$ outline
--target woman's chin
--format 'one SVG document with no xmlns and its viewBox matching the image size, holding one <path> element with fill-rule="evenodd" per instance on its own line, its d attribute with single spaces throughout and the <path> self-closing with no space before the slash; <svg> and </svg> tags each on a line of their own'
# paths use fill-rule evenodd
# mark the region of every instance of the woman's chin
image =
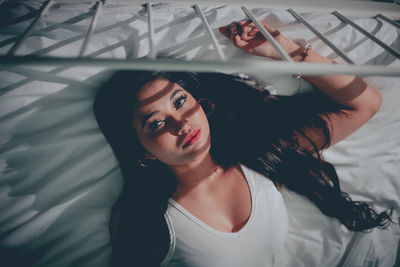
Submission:
<svg viewBox="0 0 400 267">
<path fill-rule="evenodd" d="M 204 140 L 200 139 L 199 141 L 192 145 L 185 148 L 184 159 L 182 160 L 186 163 L 190 163 L 191 162 L 200 160 L 207 156 L 210 150 L 211 145 L 210 141 L 210 137 L 208 140 Z"/>
</svg>

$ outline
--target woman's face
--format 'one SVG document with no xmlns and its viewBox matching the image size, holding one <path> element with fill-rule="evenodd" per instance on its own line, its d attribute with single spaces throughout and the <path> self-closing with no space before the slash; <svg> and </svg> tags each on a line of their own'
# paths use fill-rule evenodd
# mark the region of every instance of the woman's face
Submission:
<svg viewBox="0 0 400 267">
<path fill-rule="evenodd" d="M 186 90 L 176 83 L 171 82 L 163 78 L 146 83 L 138 93 L 138 104 L 134 110 L 133 123 L 139 139 L 144 148 L 152 155 L 162 162 L 168 165 L 178 165 L 188 163 L 202 158 L 209 152 L 210 146 L 210 131 L 207 118 L 203 110 L 196 100 Z"/>
</svg>

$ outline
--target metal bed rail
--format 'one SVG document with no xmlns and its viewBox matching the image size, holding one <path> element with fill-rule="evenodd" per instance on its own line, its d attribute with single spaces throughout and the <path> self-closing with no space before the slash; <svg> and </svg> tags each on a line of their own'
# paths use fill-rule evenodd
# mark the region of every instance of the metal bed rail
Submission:
<svg viewBox="0 0 400 267">
<path fill-rule="evenodd" d="M 115 69 L 138 69 L 155 70 L 184 71 L 214 71 L 258 73 L 262 72 L 288 74 L 320 75 L 333 74 L 350 74 L 360 76 L 374 75 L 383 76 L 400 76 L 400 67 L 392 67 L 372 65 L 357 65 L 341 50 L 319 31 L 307 22 L 304 18 L 291 8 L 285 10 L 311 31 L 349 64 L 327 64 L 294 62 L 291 58 L 259 22 L 249 8 L 245 6 L 241 7 L 246 17 L 254 22 L 266 39 L 270 41 L 283 60 L 279 61 L 272 61 L 255 59 L 250 61 L 243 61 L 227 60 L 200 6 L 196 4 L 191 6 L 201 20 L 205 30 L 218 56 L 219 61 L 187 61 L 179 59 L 157 59 L 157 53 L 154 42 L 154 30 L 152 12 L 152 4 L 148 1 L 146 5 L 149 37 L 149 53 L 146 59 L 131 59 L 127 60 L 111 59 L 98 59 L 85 56 L 86 49 L 94 32 L 98 16 L 100 15 L 102 6 L 106 4 L 105 0 L 95 1 L 92 19 L 80 51 L 76 58 L 47 57 L 43 56 L 15 56 L 15 54 L 40 20 L 49 10 L 51 5 L 56 2 L 67 2 L 63 1 L 49 0 L 44 3 L 42 8 L 31 24 L 10 49 L 6 55 L 0 57 L 0 67 L 6 67 L 18 65 L 56 65 L 71 66 L 75 65 L 100 66 Z M 400 51 L 389 46 L 336 10 L 330 13 L 358 31 L 394 56 L 400 59 Z M 376 14 L 373 18 L 382 20 L 395 27 L 400 28 L 400 24 L 381 14 Z"/>
</svg>

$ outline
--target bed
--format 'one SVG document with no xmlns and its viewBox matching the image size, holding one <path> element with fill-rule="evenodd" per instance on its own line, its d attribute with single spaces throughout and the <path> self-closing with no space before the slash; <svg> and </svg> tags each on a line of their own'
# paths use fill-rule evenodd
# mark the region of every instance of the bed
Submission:
<svg viewBox="0 0 400 267">
<path fill-rule="evenodd" d="M 122 179 L 117 161 L 95 122 L 92 105 L 97 87 L 111 75 L 113 68 L 178 68 L 175 59 L 182 63 L 180 68 L 232 72 L 238 75 L 254 75 L 273 93 L 289 95 L 316 89 L 302 79 L 292 79 L 293 68 L 270 68 L 274 62 L 267 59 L 258 59 L 242 52 L 216 31 L 218 27 L 246 17 L 239 4 L 202 3 L 200 8 L 218 42 L 220 53 L 213 43 L 192 3 L 181 2 L 155 3 L 151 6 L 153 33 L 148 32 L 147 5 L 139 1 L 56 1 L 52 3 L 20 46 L 10 53 L 20 37 L 41 11 L 46 2 L 41 0 L 10 0 L 0 4 L 0 171 L 0 266 L 110 266 L 111 249 L 108 227 L 111 209 L 122 188 Z M 336 167 L 344 191 L 349 192 L 354 200 L 361 200 L 373 204 L 379 211 L 393 207 L 393 223 L 387 229 L 375 229 L 368 233 L 352 233 L 333 220 L 326 217 L 310 202 L 290 191 L 282 190 L 289 215 L 289 234 L 285 244 L 285 251 L 276 266 L 400 266 L 399 240 L 400 184 L 400 58 L 378 45 L 330 12 L 328 6 L 322 9 L 312 3 L 307 6 L 297 1 L 298 8 L 289 6 L 347 55 L 356 65 L 381 67 L 369 69 L 354 69 L 364 74 L 364 79 L 383 94 L 383 104 L 380 110 L 370 121 L 348 138 L 324 151 L 323 156 Z M 383 12 L 394 20 L 400 20 L 400 4 L 357 1 L 335 1 L 343 14 L 395 50 L 400 51 L 400 29 L 393 24 L 371 15 Z M 347 66 L 346 61 L 292 15 L 285 6 L 288 2 L 270 4 L 250 5 L 249 9 L 256 18 L 272 25 L 300 44 L 311 43 L 314 50 Z M 90 24 L 94 24 L 91 39 L 82 53 L 82 48 Z M 341 71 L 340 67 L 322 71 Z M 237 62 L 243 62 L 243 70 L 239 69 Z M 382 71 L 379 76 L 370 71 Z M 235 60 L 236 64 L 229 65 L 229 60 Z M 316 69 L 302 70 L 309 73 Z M 348 8 L 350 2 L 354 9 Z"/>
</svg>

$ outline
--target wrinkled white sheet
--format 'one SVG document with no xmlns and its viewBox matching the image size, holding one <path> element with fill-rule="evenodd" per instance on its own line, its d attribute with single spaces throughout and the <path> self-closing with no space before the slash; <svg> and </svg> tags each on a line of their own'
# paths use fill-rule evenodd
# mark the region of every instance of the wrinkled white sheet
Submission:
<svg viewBox="0 0 400 267">
<path fill-rule="evenodd" d="M 0 266 L 11 266 L 27 265 L 40 266 L 108 266 L 111 253 L 108 231 L 109 210 L 121 191 L 122 180 L 115 158 L 96 124 L 92 111 L 92 103 L 96 86 L 108 77 L 103 68 L 71 67 L 36 67 L 17 66 L 0 71 Z M 364 126 L 347 139 L 325 151 L 324 156 L 336 166 L 344 190 L 350 193 L 354 199 L 374 203 L 378 209 L 394 207 L 394 221 L 398 221 L 400 197 L 400 107 L 398 103 L 400 78 L 368 77 L 364 78 L 383 94 L 383 104 L 380 111 Z M 384 230 L 377 229 L 367 234 L 349 232 L 335 221 L 322 215 L 317 208 L 300 196 L 284 190 L 283 194 L 289 211 L 289 235 L 278 266 L 394 266 L 400 235 L 399 226 L 394 224 Z M 92 57 L 134 58 L 146 56 L 148 50 L 147 19 L 141 6 L 124 4 L 114 1 L 105 5 L 87 54 Z M 77 56 L 90 21 L 91 4 L 73 3 L 54 4 L 16 55 Z M 193 8 L 171 4 L 159 4 L 154 7 L 155 42 L 159 57 L 169 57 L 204 60 L 218 58 Z M 358 64 L 373 64 L 399 66 L 399 60 L 332 15 L 309 12 L 301 14 Z M 341 62 L 340 58 L 288 13 L 282 10 L 252 9 L 258 18 L 276 27 L 285 35 L 302 43 L 311 42 L 315 51 Z M 40 8 L 40 1 L 11 1 L 1 7 L 8 9 L 0 27 L 0 54 L 4 55 L 33 19 L 31 12 Z M 216 30 L 220 26 L 245 17 L 239 7 L 210 6 L 202 8 L 228 58 L 259 60 L 240 51 Z M 400 50 L 399 30 L 386 23 L 367 18 L 353 18 L 355 22 L 391 46 Z M 268 84 L 268 88 L 279 94 L 290 94 L 311 90 L 311 86 L 303 80 L 294 80 L 289 75 L 271 76 L 267 71 L 262 77 Z"/>
</svg>

